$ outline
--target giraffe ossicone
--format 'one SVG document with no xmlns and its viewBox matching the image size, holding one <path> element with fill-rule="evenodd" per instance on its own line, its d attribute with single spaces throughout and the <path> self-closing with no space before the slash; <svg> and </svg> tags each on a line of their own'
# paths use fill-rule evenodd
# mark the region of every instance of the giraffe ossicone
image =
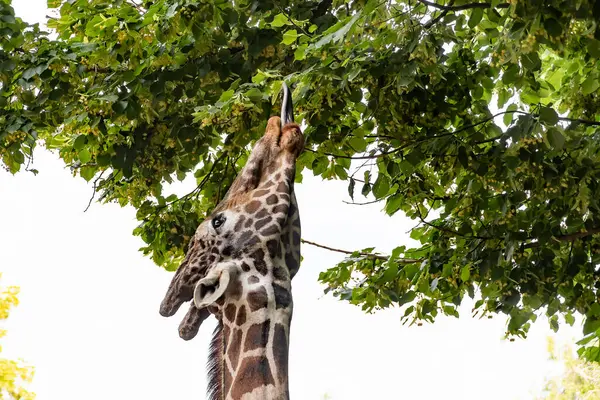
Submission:
<svg viewBox="0 0 600 400">
<path fill-rule="evenodd" d="M 289 400 L 288 367 L 289 336 L 293 307 L 291 280 L 298 270 L 300 259 L 300 219 L 294 191 L 295 163 L 304 146 L 304 138 L 299 126 L 293 122 L 291 97 L 285 83 L 281 117 L 270 117 L 264 136 L 257 141 L 246 164 L 234 181 L 225 197 L 208 217 L 200 224 L 190 242 L 184 259 L 174 276 L 160 307 L 160 315 L 173 316 L 184 302 L 193 301 L 179 328 L 179 334 L 185 341 L 195 337 L 203 321 L 212 314 L 219 320 L 210 346 L 209 365 L 209 399 Z"/>
</svg>

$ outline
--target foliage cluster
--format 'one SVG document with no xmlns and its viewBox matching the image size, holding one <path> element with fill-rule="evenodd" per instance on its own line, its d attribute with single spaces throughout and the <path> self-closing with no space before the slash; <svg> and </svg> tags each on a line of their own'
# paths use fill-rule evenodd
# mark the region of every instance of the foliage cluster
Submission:
<svg viewBox="0 0 600 400">
<path fill-rule="evenodd" d="M 145 0 L 140 3 L 117 0 L 47 0 L 57 14 L 47 22 L 56 38 L 16 18 L 8 0 L 0 0 L 0 158 L 13 173 L 28 167 L 36 140 L 57 151 L 74 173 L 93 183 L 102 200 L 135 206 L 140 224 L 134 233 L 147 243 L 141 250 L 166 269 L 175 269 L 197 224 L 224 194 L 269 116 L 278 109 L 277 99 L 283 79 L 293 85 L 297 119 L 306 124 L 307 148 L 298 161 L 298 182 L 306 170 L 326 179 L 347 179 L 350 198 L 365 196 L 380 203 L 387 215 L 403 212 L 418 223 L 410 235 L 422 244 L 414 248 L 397 247 L 390 256 L 373 255 L 373 248 L 359 251 L 319 276 L 330 292 L 369 311 L 394 305 L 405 306 L 404 317 L 410 321 L 433 321 L 437 314 L 455 315 L 464 295 L 479 296 L 474 312 L 479 314 L 504 313 L 510 316 L 507 334 L 524 336 L 538 315 L 545 311 L 554 330 L 563 321 L 572 325 L 574 312 L 585 316 L 581 355 L 600 361 L 600 305 L 598 301 L 600 248 L 600 0 L 354 0 L 291 1 L 255 0 Z M 163 191 L 164 184 L 193 173 L 199 184 L 193 192 L 178 198 Z"/>
</svg>

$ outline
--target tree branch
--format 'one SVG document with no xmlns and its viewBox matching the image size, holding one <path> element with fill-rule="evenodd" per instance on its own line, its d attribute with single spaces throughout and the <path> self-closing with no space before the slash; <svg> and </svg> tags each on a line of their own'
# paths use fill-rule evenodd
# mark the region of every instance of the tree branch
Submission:
<svg viewBox="0 0 600 400">
<path fill-rule="evenodd" d="M 414 141 L 388 151 L 375 154 L 371 154 L 366 156 L 351 156 L 321 152 L 305 147 L 305 149 L 314 153 L 329 156 L 337 158 L 357 160 L 376 159 L 385 156 L 397 153 L 411 146 L 425 142 L 430 140 L 453 135 L 486 123 L 494 119 L 499 116 L 506 114 L 513 113 L 525 115 L 530 115 L 538 117 L 540 115 L 519 110 L 504 110 L 473 124 L 465 126 L 453 131 L 425 137 L 425 138 Z M 565 117 L 558 117 L 562 121 L 575 122 L 591 126 L 600 126 L 600 121 L 595 121 L 580 119 L 576 119 Z M 475 143 L 477 144 L 484 143 L 491 140 Z M 493 141 L 499 138 L 503 136 L 496 136 Z"/>
<path fill-rule="evenodd" d="M 424 26 L 425 29 L 429 29 L 447 15 L 450 10 L 448 9 L 444 9 L 438 16 L 434 18 L 426 24 Z M 453 6 L 454 2 L 454 0 L 451 0 L 448 6 Z"/>
<path fill-rule="evenodd" d="M 342 200 L 343 203 L 351 205 L 367 205 L 377 203 L 382 201 L 386 199 L 384 198 L 380 199 L 374 200 L 373 201 L 361 202 L 350 202 Z"/>
<path fill-rule="evenodd" d="M 307 244 L 324 249 L 335 252 L 351 255 L 355 253 L 355 252 L 339 249 L 334 248 L 316 243 L 305 239 L 301 239 L 301 243 Z M 359 255 L 364 256 L 368 258 L 385 261 L 389 260 L 389 256 L 369 253 L 358 253 Z M 410 264 L 417 263 L 422 261 L 422 259 L 396 259 L 394 261 L 400 264 Z"/>
<path fill-rule="evenodd" d="M 477 8 L 492 8 L 492 3 L 471 3 L 455 6 L 451 4 L 449 5 L 443 5 L 435 3 L 430 1 L 424 0 L 418 0 L 423 4 L 446 11 L 460 11 Z M 510 5 L 510 3 L 501 3 L 494 8 L 508 8 Z"/>
<path fill-rule="evenodd" d="M 554 236 L 550 239 L 553 239 L 559 241 L 572 242 L 578 239 L 594 235 L 600 233 L 600 227 L 595 227 L 597 228 L 592 228 L 586 231 L 563 235 Z M 542 246 L 538 240 L 537 242 L 529 243 L 524 245 L 523 248 L 536 248 Z"/>
<path fill-rule="evenodd" d="M 106 170 L 102 170 L 99 176 L 94 180 L 93 185 L 93 192 L 91 198 L 90 198 L 87 206 L 84 211 L 85 212 L 87 212 L 91 205 L 93 200 L 94 200 L 97 189 L 97 184 L 100 179 L 101 179 Z"/>
</svg>

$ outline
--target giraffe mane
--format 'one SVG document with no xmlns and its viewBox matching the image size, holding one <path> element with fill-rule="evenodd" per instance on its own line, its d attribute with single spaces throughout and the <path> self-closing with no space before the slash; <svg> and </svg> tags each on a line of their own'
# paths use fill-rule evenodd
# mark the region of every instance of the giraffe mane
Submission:
<svg viewBox="0 0 600 400">
<path fill-rule="evenodd" d="M 207 364 L 208 375 L 207 396 L 207 400 L 219 400 L 223 398 L 223 365 L 222 361 L 223 355 L 223 325 L 220 320 L 213 333 L 209 348 L 209 354 Z"/>
</svg>

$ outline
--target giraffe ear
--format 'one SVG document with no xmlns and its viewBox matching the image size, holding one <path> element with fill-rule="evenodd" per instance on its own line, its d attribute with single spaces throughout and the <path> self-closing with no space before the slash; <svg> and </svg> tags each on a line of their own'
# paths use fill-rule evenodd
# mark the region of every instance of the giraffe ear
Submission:
<svg viewBox="0 0 600 400">
<path fill-rule="evenodd" d="M 231 263 L 219 265 L 212 270 L 202 279 L 195 286 L 193 297 L 194 303 L 197 308 L 203 308 L 213 304 L 223 295 L 228 288 L 232 278 L 236 270 L 235 264 Z"/>
</svg>

